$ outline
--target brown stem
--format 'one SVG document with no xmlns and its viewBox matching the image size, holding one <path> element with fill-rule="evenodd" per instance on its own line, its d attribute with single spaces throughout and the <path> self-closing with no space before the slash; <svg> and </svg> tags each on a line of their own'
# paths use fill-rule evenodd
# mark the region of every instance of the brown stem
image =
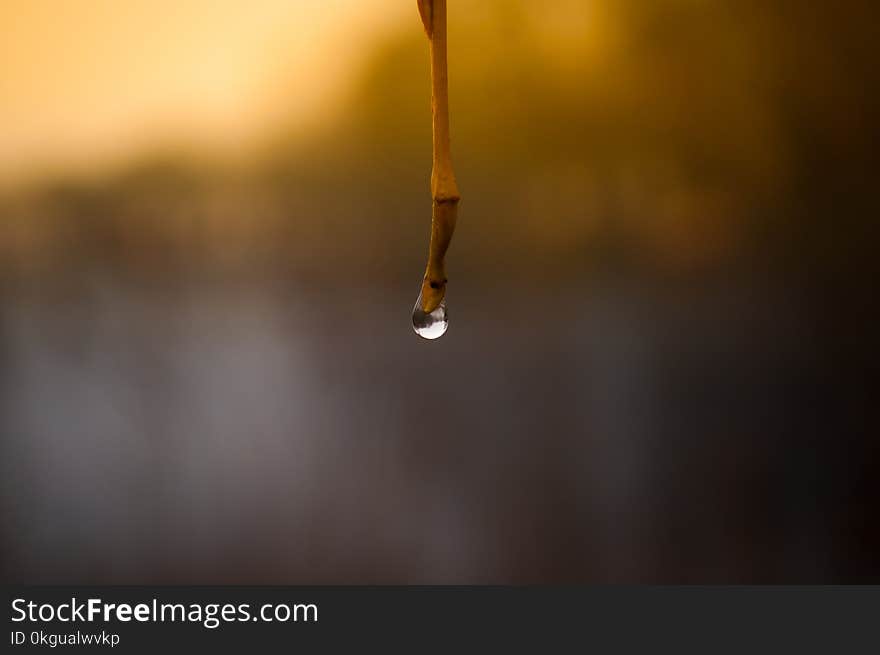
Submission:
<svg viewBox="0 0 880 655">
<path fill-rule="evenodd" d="M 449 126 L 447 55 L 446 0 L 418 0 L 420 14 L 430 41 L 432 96 L 433 161 L 431 179 L 431 191 L 433 204 L 431 238 L 427 265 L 422 287 L 422 310 L 432 312 L 444 298 L 446 285 L 445 256 L 455 228 L 458 203 L 460 199 L 451 160 Z"/>
</svg>

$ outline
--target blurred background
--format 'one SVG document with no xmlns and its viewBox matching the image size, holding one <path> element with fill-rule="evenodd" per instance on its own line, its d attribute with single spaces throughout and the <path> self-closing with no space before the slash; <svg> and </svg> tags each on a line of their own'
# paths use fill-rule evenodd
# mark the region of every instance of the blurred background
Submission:
<svg viewBox="0 0 880 655">
<path fill-rule="evenodd" d="M 877 374 L 877 154 L 880 81 L 876 8 L 871 0 L 809 3 L 756 0 L 458 0 L 449 3 L 449 58 L 453 155 L 463 199 L 448 263 L 451 328 L 437 343 L 418 339 L 408 317 L 421 282 L 429 232 L 430 108 L 428 45 L 413 0 L 4 0 L 0 10 L 0 573 L 6 582 L 155 583 L 879 582 L 880 573 L 880 451 L 877 404 L 868 384 Z"/>
</svg>

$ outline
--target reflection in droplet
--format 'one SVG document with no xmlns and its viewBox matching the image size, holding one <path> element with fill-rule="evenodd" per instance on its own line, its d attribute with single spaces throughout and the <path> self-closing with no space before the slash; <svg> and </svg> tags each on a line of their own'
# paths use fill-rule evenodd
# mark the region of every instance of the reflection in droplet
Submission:
<svg viewBox="0 0 880 655">
<path fill-rule="evenodd" d="M 412 318 L 413 330 L 420 336 L 426 339 L 432 340 L 441 337 L 447 330 L 449 322 L 445 298 L 433 312 L 427 313 L 422 310 L 422 299 L 420 294 L 413 309 Z"/>
</svg>

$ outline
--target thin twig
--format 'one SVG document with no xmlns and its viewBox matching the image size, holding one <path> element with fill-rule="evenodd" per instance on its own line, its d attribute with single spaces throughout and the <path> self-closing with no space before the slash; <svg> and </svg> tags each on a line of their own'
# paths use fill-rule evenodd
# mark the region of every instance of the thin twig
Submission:
<svg viewBox="0 0 880 655">
<path fill-rule="evenodd" d="M 433 158 L 431 180 L 432 208 L 432 228 L 428 260 L 422 288 L 422 309 L 426 312 L 432 312 L 444 298 L 447 280 L 445 272 L 445 256 L 455 228 L 458 203 L 460 199 L 451 160 L 449 126 L 447 55 L 446 0 L 418 0 L 419 12 L 430 42 L 432 94 L 433 142 Z"/>
</svg>

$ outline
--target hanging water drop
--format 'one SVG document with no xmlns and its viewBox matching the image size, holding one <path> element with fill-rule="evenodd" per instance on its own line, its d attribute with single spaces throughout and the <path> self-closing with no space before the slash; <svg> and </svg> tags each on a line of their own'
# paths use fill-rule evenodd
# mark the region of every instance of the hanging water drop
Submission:
<svg viewBox="0 0 880 655">
<path fill-rule="evenodd" d="M 429 313 L 422 310 L 422 297 L 420 293 L 413 309 L 412 318 L 413 329 L 420 337 L 431 340 L 441 337 L 447 330 L 449 322 L 445 299 L 440 302 L 436 309 Z"/>
</svg>

